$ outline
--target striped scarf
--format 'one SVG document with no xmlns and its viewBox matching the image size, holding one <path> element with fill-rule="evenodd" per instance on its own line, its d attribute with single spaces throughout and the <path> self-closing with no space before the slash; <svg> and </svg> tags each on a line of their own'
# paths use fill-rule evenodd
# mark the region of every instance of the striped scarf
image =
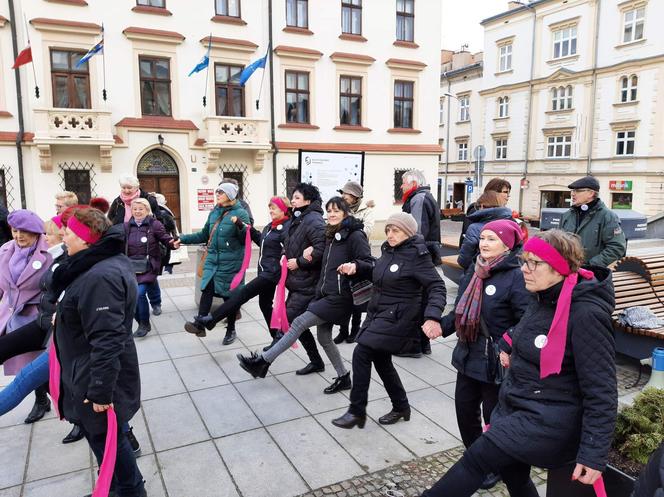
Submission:
<svg viewBox="0 0 664 497">
<path fill-rule="evenodd" d="M 505 253 L 489 263 L 478 254 L 473 275 L 469 283 L 456 306 L 455 313 L 455 327 L 458 336 L 461 341 L 473 342 L 477 339 L 477 334 L 480 324 L 480 320 L 484 282 L 491 274 L 492 269 L 505 259 Z"/>
</svg>

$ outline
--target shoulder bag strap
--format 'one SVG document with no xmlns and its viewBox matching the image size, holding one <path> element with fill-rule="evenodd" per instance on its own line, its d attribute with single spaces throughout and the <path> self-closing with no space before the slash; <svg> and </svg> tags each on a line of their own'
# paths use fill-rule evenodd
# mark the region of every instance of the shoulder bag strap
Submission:
<svg viewBox="0 0 664 497">
<path fill-rule="evenodd" d="M 226 215 L 228 211 L 226 212 L 220 216 L 213 226 L 210 232 L 208 241 L 205 247 L 209 247 L 213 236 L 219 224 L 225 216 Z"/>
</svg>

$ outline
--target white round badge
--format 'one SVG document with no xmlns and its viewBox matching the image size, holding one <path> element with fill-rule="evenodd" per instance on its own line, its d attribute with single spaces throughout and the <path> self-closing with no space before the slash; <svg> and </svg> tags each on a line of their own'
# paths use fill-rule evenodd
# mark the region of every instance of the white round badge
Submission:
<svg viewBox="0 0 664 497">
<path fill-rule="evenodd" d="M 391 272 L 395 272 L 398 271 L 399 267 L 398 264 L 395 264 L 391 265 L 390 268 L 389 268 Z"/>
<path fill-rule="evenodd" d="M 547 336 L 542 334 L 537 336 L 534 341 L 535 346 L 539 349 L 541 349 L 547 345 L 548 340 Z"/>
<path fill-rule="evenodd" d="M 485 293 L 490 296 L 493 296 L 496 292 L 496 287 L 493 285 L 488 285 L 485 289 Z"/>
<path fill-rule="evenodd" d="M 39 261 L 34 261 L 32 264 L 33 269 L 37 270 L 41 269 L 42 265 L 43 264 Z"/>
<path fill-rule="evenodd" d="M 336 233 L 334 239 L 335 237 L 335 240 L 339 241 L 341 240 L 341 236 L 340 233 Z"/>
<path fill-rule="evenodd" d="M 283 229 L 283 225 L 279 224 L 281 225 L 278 225 L 276 229 L 279 231 Z"/>
<path fill-rule="evenodd" d="M 145 236 L 140 239 L 140 240 L 142 243 L 146 243 L 147 241 L 147 236 L 146 238 Z"/>
<path fill-rule="evenodd" d="M 292 214 L 296 217 L 300 217 L 301 213 L 301 211 L 296 211 Z"/>
</svg>

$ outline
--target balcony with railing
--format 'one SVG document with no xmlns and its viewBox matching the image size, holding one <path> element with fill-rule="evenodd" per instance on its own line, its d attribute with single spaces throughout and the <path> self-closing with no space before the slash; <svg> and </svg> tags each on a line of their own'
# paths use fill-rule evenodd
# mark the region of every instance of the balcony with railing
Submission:
<svg viewBox="0 0 664 497">
<path fill-rule="evenodd" d="M 204 146 L 208 154 L 208 169 L 211 170 L 216 167 L 223 149 L 241 149 L 254 151 L 254 170 L 259 170 L 263 168 L 265 158 L 267 153 L 271 148 L 269 137 L 269 124 L 267 120 L 242 117 L 214 116 L 204 118 L 206 134 Z"/>
</svg>

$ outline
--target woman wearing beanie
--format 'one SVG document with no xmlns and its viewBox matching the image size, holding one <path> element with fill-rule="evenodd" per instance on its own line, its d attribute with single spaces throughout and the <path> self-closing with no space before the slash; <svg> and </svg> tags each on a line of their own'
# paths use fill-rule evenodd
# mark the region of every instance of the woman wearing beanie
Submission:
<svg viewBox="0 0 664 497">
<path fill-rule="evenodd" d="M 430 254 L 422 236 L 417 234 L 417 222 L 410 213 L 395 213 L 387 219 L 385 230 L 387 239 L 381 247 L 382 255 L 376 262 L 372 276 L 374 291 L 368 306 L 367 316 L 356 338 L 357 344 L 353 352 L 353 379 L 348 412 L 331 422 L 338 427 L 349 429 L 355 426 L 364 427 L 366 420 L 366 410 L 372 363 L 392 401 L 392 410 L 377 420 L 382 424 L 393 424 L 403 418 L 407 422 L 410 418 L 410 409 L 406 393 L 398 374 L 392 363 L 392 354 L 410 350 L 420 343 L 420 331 L 437 336 L 441 335 L 439 321 L 446 303 L 446 287 L 434 266 Z"/>
<path fill-rule="evenodd" d="M 324 393 L 330 394 L 351 388 L 350 374 L 346 369 L 337 347 L 332 340 L 332 326 L 346 321 L 352 311 L 353 301 L 351 286 L 354 282 L 370 277 L 374 262 L 362 223 L 351 216 L 348 204 L 340 197 L 332 197 L 326 204 L 328 223 L 326 229 L 326 244 L 322 259 L 323 265 L 316 288 L 316 297 L 308 306 L 305 312 L 292 321 L 290 328 L 282 338 L 268 350 L 259 355 L 255 353 L 249 357 L 238 355 L 241 367 L 255 377 L 265 377 L 272 362 L 292 345 L 304 331 L 313 326 L 317 326 L 318 341 L 326 353 L 337 373 L 337 377 L 331 385 L 324 389 Z M 312 250 L 305 250 L 304 259 L 311 259 Z"/>
<path fill-rule="evenodd" d="M 596 266 L 581 268 L 585 255 L 578 236 L 555 229 L 536 234 L 524 245 L 521 268 L 527 290 L 536 296 L 521 320 L 501 342 L 501 364 L 509 367 L 499 393 L 499 402 L 492 414 L 490 427 L 466 451 L 460 460 L 430 489 L 420 497 L 471 497 L 490 472 L 500 474 L 512 497 L 535 497 L 539 494 L 530 478 L 531 465 L 546 468 L 558 467 L 571 460 L 577 461 L 570 478 L 589 485 L 596 484 L 605 468 L 614 430 L 617 411 L 617 392 L 614 343 L 611 317 L 615 302 L 610 269 Z"/>
<path fill-rule="evenodd" d="M 268 205 L 271 222 L 263 228 L 262 233 L 250 226 L 251 238 L 259 247 L 259 255 L 257 267 L 257 277 L 252 280 L 241 289 L 233 291 L 229 299 L 209 316 L 202 317 L 196 316 L 192 322 L 187 322 L 184 327 L 187 332 L 195 334 L 200 337 L 206 336 L 206 330 L 212 330 L 218 322 L 230 316 L 234 316 L 241 306 L 256 296 L 259 296 L 259 306 L 274 341 L 278 333 L 270 328 L 273 302 L 276 287 L 280 277 L 280 261 L 283 249 L 284 240 L 289 226 L 289 219 L 290 201 L 284 197 L 272 197 Z M 231 219 L 240 229 L 244 229 L 246 224 L 239 218 L 234 215 Z"/>
<path fill-rule="evenodd" d="M 249 216 L 237 201 L 238 187 L 230 183 L 220 183 L 216 190 L 216 197 L 217 205 L 210 213 L 202 230 L 196 233 L 181 236 L 179 241 L 183 244 L 206 244 L 207 250 L 200 278 L 201 292 L 198 314 L 198 319 L 205 318 L 210 313 L 214 296 L 222 297 L 226 302 L 230 297 L 230 286 L 234 276 L 241 270 L 245 249 L 245 228 L 239 227 L 231 218 L 236 217 L 245 224 L 249 224 Z M 236 340 L 235 323 L 236 318 L 235 314 L 228 316 L 226 334 L 223 340 L 224 346 L 232 343 Z"/>
<path fill-rule="evenodd" d="M 468 449 L 482 433 L 482 416 L 485 424 L 489 425 L 491 414 L 497 403 L 502 374 L 498 367 L 498 344 L 504 333 L 518 323 L 533 298 L 526 289 L 518 258 L 521 248 L 521 232 L 517 224 L 509 220 L 498 220 L 485 224 L 479 236 L 479 254 L 472 269 L 466 272 L 459 284 L 455 308 L 441 320 L 444 337 L 456 332 L 459 338 L 452 356 L 452 364 L 457 370 L 455 397 L 456 418 L 463 443 Z M 490 475 L 481 488 L 490 488 L 500 479 L 495 475 Z"/>
</svg>

